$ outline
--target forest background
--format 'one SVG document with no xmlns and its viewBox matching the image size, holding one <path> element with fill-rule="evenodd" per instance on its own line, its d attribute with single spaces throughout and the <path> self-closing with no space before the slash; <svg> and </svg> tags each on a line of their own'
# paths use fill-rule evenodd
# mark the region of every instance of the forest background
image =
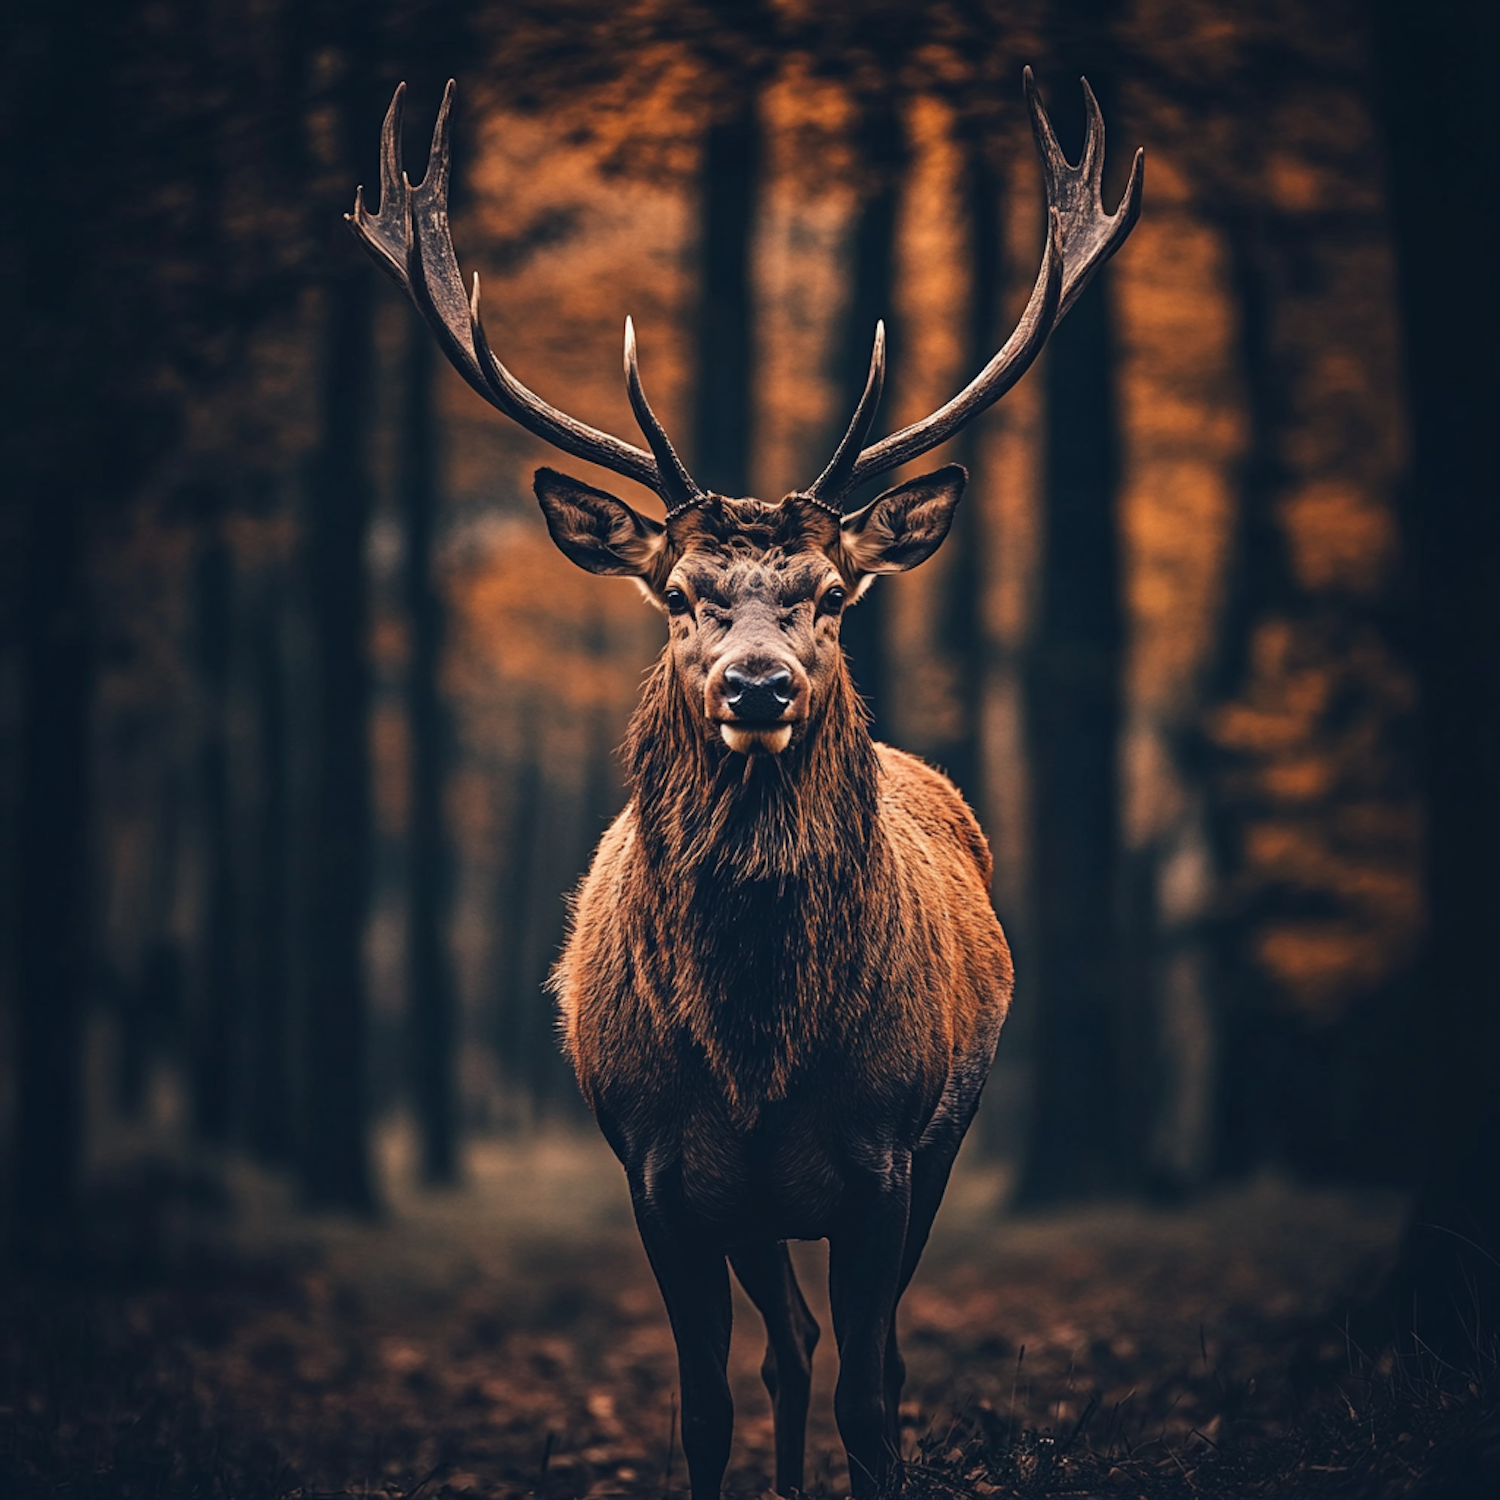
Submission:
<svg viewBox="0 0 1500 1500">
<path fill-rule="evenodd" d="M 379 1212 L 372 1141 L 395 1121 L 414 1134 L 422 1181 L 460 1180 L 467 1141 L 581 1118 L 542 984 L 563 932 L 566 895 L 623 795 L 614 750 L 664 628 L 631 587 L 584 579 L 550 546 L 529 490 L 546 448 L 475 401 L 343 226 L 357 182 L 373 192 L 380 118 L 397 80 L 409 83 L 405 162 L 415 179 L 445 79 L 457 76 L 454 237 L 465 270 L 482 272 L 492 342 L 521 378 L 575 415 L 628 436 L 619 325 L 634 315 L 652 399 L 704 483 L 773 498 L 817 473 L 846 421 L 880 316 L 891 334 L 886 430 L 935 409 L 1000 345 L 1026 297 L 1040 246 L 1040 186 L 1019 84 L 1029 61 L 1068 150 L 1078 149 L 1083 72 L 1104 104 L 1111 202 L 1138 143 L 1148 151 L 1144 220 L 1021 386 L 950 446 L 972 475 L 955 534 L 929 567 L 878 584 L 844 631 L 878 734 L 947 768 L 973 803 L 996 851 L 995 900 L 1018 957 L 1017 1005 L 978 1128 L 981 1149 L 1011 1165 L 1017 1203 L 1184 1196 L 1256 1170 L 1425 1191 L 1432 1221 L 1493 1247 L 1495 996 L 1486 937 L 1496 909 L 1496 489 L 1482 437 L 1495 409 L 1495 294 L 1482 269 L 1497 197 L 1482 57 L 1496 26 L 1485 6 L 1181 0 L 543 4 L 131 2 L 12 11 L 4 61 L 4 488 L 0 511 L 0 1185 L 6 1254 L 42 1260 L 77 1250 L 97 1142 L 133 1130 L 211 1163 L 247 1154 L 295 1182 L 307 1206 Z"/>
</svg>

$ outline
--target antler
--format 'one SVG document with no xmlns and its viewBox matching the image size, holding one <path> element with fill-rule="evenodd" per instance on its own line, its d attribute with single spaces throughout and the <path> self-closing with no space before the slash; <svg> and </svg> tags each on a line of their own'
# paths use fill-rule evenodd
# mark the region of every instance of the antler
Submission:
<svg viewBox="0 0 1500 1500">
<path fill-rule="evenodd" d="M 1086 138 L 1078 167 L 1070 165 L 1060 148 L 1028 66 L 1024 73 L 1025 92 L 1045 181 L 1048 204 L 1048 236 L 1041 266 L 1028 304 L 1012 336 L 972 382 L 936 412 L 860 451 L 860 445 L 872 422 L 884 369 L 884 327 L 878 327 L 870 377 L 852 422 L 832 462 L 805 496 L 830 508 L 844 495 L 873 477 L 900 466 L 944 442 L 1010 390 L 1033 363 L 1053 329 L 1070 310 L 1096 272 L 1123 243 L 1139 218 L 1143 183 L 1144 150 L 1137 150 L 1127 188 L 1114 214 L 1105 213 L 1101 195 L 1105 129 L 1097 101 L 1086 80 L 1082 80 L 1087 118 Z"/>
<path fill-rule="evenodd" d="M 648 452 L 573 418 L 544 401 L 513 376 L 491 351 L 481 322 L 479 277 L 474 275 L 472 295 L 466 297 L 450 233 L 448 211 L 450 113 L 456 85 L 450 79 L 436 120 L 426 174 L 414 189 L 400 166 L 400 146 L 405 84 L 398 85 L 381 129 L 380 208 L 372 215 L 364 205 L 362 187 L 357 190 L 353 213 L 346 216 L 351 228 L 379 264 L 406 291 L 434 333 L 451 363 L 482 398 L 552 446 L 635 480 L 655 490 L 673 511 L 697 502 L 703 494 L 680 461 L 644 396 L 637 367 L 633 329 L 627 319 L 625 339 L 626 377 L 633 409 L 652 451 Z"/>
</svg>

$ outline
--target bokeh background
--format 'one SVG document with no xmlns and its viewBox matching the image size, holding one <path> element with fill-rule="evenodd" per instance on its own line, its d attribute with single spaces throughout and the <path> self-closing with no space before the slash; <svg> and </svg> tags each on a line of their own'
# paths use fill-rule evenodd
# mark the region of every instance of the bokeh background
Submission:
<svg viewBox="0 0 1500 1500">
<path fill-rule="evenodd" d="M 1144 219 L 1018 389 L 921 468 L 957 458 L 972 477 L 953 537 L 928 567 L 878 583 L 844 630 L 879 735 L 946 768 L 973 804 L 996 852 L 995 901 L 1017 954 L 1018 998 L 971 1152 L 993 1215 L 1085 1203 L 1190 1204 L 1256 1180 L 1347 1192 L 1447 1192 L 1442 1222 L 1475 1238 L 1492 1206 L 1495 1006 L 1486 935 L 1496 912 L 1496 490 L 1481 434 L 1494 423 L 1494 144 L 1479 62 L 1496 30 L 1488 7 L 1297 0 L 900 0 L 689 3 L 130 0 L 66 8 L 20 3 L 5 23 L 5 481 L 0 496 L 0 1181 L 5 1255 L 22 1267 L 95 1264 L 110 1184 L 130 1201 L 280 1188 L 289 1206 L 376 1223 L 433 1210 L 418 1190 L 520 1181 L 587 1121 L 558 1052 L 545 977 L 562 936 L 566 897 L 623 794 L 614 748 L 665 630 L 630 585 L 584 576 L 552 549 L 529 489 L 533 468 L 553 461 L 651 511 L 656 498 L 552 453 L 472 395 L 343 225 L 356 183 L 375 184 L 379 124 L 396 81 L 409 83 L 405 162 L 416 179 L 445 80 L 457 77 L 453 234 L 499 355 L 542 396 L 602 428 L 634 435 L 619 371 L 622 317 L 635 317 L 650 396 L 700 481 L 769 499 L 811 480 L 843 430 L 881 316 L 891 339 L 885 431 L 941 405 L 1005 339 L 1036 274 L 1042 197 L 1020 86 L 1029 62 L 1070 154 L 1081 137 L 1080 73 L 1103 102 L 1113 203 L 1138 143 L 1148 151 Z"/>
</svg>

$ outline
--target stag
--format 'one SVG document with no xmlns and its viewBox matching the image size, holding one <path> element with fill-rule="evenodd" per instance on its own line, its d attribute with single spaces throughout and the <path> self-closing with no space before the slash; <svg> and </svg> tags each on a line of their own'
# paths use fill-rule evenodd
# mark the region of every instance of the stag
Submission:
<svg viewBox="0 0 1500 1500">
<path fill-rule="evenodd" d="M 404 88 L 398 88 L 383 126 L 379 213 L 355 196 L 352 229 L 420 309 L 452 363 L 481 397 L 555 447 L 648 486 L 666 503 L 664 522 L 549 467 L 535 473 L 536 494 L 555 545 L 585 571 L 634 579 L 668 619 L 669 639 L 631 720 L 624 752 L 631 800 L 604 836 L 575 898 L 570 934 L 553 976 L 566 1046 L 582 1090 L 626 1174 L 640 1234 L 665 1302 L 678 1349 L 683 1442 L 694 1500 L 718 1496 L 729 1453 L 733 1415 L 726 1370 L 731 1314 L 728 1263 L 763 1317 L 768 1341 L 762 1372 L 774 1406 L 777 1491 L 800 1490 L 812 1355 L 819 1333 L 786 1253 L 788 1239 L 826 1239 L 839 1374 L 834 1405 L 856 1500 L 876 1495 L 893 1472 L 902 1367 L 895 1310 L 920 1257 L 995 1052 L 1013 984 L 1009 950 L 989 900 L 991 855 L 977 822 L 952 783 L 914 757 L 872 740 L 839 643 L 840 620 L 878 574 L 907 571 L 930 557 L 945 538 L 968 476 L 958 464 L 910 479 L 847 515 L 839 502 L 854 489 L 940 445 L 1012 387 L 1140 214 L 1143 154 L 1113 215 L 1102 204 L 1103 122 L 1086 81 L 1087 135 L 1078 167 L 1061 152 L 1028 68 L 1024 85 L 1048 197 L 1047 237 L 1035 286 L 1015 331 L 980 374 L 938 411 L 866 447 L 885 376 L 884 328 L 877 326 L 867 382 L 843 440 L 814 484 L 774 503 L 707 492 L 692 479 L 644 396 L 632 323 L 625 322 L 624 369 L 629 398 L 649 452 L 576 420 L 533 394 L 492 354 L 481 320 L 478 276 L 466 296 L 448 227 L 450 81 L 438 117 L 424 182 L 411 188 L 398 161 Z"/>
</svg>

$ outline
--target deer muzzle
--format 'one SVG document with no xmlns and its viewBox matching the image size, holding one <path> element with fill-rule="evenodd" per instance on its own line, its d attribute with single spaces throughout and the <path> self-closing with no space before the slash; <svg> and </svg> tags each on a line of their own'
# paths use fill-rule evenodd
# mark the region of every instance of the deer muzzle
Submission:
<svg viewBox="0 0 1500 1500">
<path fill-rule="evenodd" d="M 805 700 L 806 688 L 788 667 L 777 664 L 770 665 L 735 663 L 716 673 L 708 694 L 710 716 L 718 722 L 721 736 L 731 750 L 746 754 L 758 752 L 779 753 L 790 743 L 799 700 Z"/>
</svg>

